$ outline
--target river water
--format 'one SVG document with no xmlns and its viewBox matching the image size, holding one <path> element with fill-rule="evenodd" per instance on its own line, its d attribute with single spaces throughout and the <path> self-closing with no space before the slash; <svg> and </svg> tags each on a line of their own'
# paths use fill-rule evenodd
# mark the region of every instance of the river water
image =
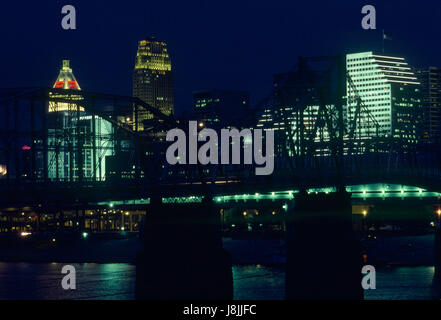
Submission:
<svg viewBox="0 0 441 320">
<path fill-rule="evenodd" d="M 56 263 L 0 263 L 0 299 L 120 299 L 127 300 L 134 299 L 135 281 L 135 266 L 131 264 L 96 264 L 92 263 L 74 264 L 76 270 L 77 286 L 76 290 L 62 290 L 61 281 L 64 275 L 60 272 L 64 264 Z M 432 286 L 434 267 L 420 266 L 418 267 L 386 267 L 377 269 L 377 290 L 365 290 L 365 299 L 371 300 L 376 299 L 396 300 L 405 299 L 439 299 Z M 284 298 L 284 287 L 285 273 L 283 267 L 273 267 L 255 264 L 251 265 L 233 266 L 234 292 L 234 299 L 239 300 L 280 300 Z"/>
</svg>

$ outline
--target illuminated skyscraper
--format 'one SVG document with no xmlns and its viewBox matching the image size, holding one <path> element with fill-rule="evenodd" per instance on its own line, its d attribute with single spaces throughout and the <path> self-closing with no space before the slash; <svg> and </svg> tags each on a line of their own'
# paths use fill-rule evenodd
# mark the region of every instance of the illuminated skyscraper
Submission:
<svg viewBox="0 0 441 320">
<path fill-rule="evenodd" d="M 417 142 L 420 135 L 422 113 L 421 88 L 420 83 L 404 58 L 370 52 L 350 54 L 346 55 L 346 69 L 353 82 L 355 90 L 347 80 L 347 102 L 346 117 L 349 126 L 353 122 L 357 105 L 357 93 L 376 122 L 370 120 L 366 113 L 358 118 L 357 125 L 357 133 L 363 137 L 370 137 L 378 134 L 379 137 L 400 138 L 410 143 Z"/>
<path fill-rule="evenodd" d="M 149 38 L 145 40 L 139 41 L 133 76 L 133 96 L 140 99 L 167 115 L 173 114 L 174 110 L 173 77 L 170 56 L 169 56 L 166 43 L 153 38 Z M 143 121 L 154 118 L 152 114 L 146 111 L 138 111 L 138 130 L 144 130 Z M 134 123 L 134 129 L 136 129 L 136 123 Z M 135 122 L 135 114 L 133 118 Z"/>
<path fill-rule="evenodd" d="M 71 90 L 81 90 L 81 89 L 70 67 L 70 60 L 63 60 L 62 67 L 56 80 L 52 88 L 60 89 Z M 81 112 L 85 110 L 81 107 L 75 102 L 82 99 L 76 95 L 72 96 L 64 93 L 62 94 L 51 94 L 51 97 L 68 99 L 74 102 L 71 104 L 64 102 L 50 102 L 49 107 L 49 112 L 74 111 L 79 107 Z"/>
<path fill-rule="evenodd" d="M 90 180 L 104 180 L 106 171 L 105 164 L 105 157 L 113 154 L 113 143 L 108 141 L 113 132 L 111 123 L 95 115 L 88 114 L 82 105 L 83 100 L 82 96 L 69 94 L 73 90 L 81 90 L 79 85 L 69 65 L 69 60 L 63 60 L 62 67 L 53 88 L 58 89 L 63 89 L 64 92 L 50 93 L 48 116 L 48 178 L 54 181 L 76 181 L 81 179 Z M 66 101 L 56 101 L 57 97 Z"/>
</svg>

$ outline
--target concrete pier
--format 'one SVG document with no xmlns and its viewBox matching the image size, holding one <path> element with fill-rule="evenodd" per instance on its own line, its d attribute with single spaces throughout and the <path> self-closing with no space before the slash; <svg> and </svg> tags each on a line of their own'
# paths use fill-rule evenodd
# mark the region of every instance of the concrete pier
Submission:
<svg viewBox="0 0 441 320">
<path fill-rule="evenodd" d="M 164 204 L 158 199 L 152 199 L 147 211 L 145 222 L 145 231 L 143 235 L 145 245 L 144 250 L 137 258 L 136 299 L 188 299 L 233 299 L 233 287 L 231 258 L 227 252 L 223 250 L 220 232 L 220 218 L 214 208 L 212 199 L 204 199 L 202 203 L 172 204 Z"/>
<path fill-rule="evenodd" d="M 362 266 L 362 259 L 359 244 L 353 236 L 351 218 L 352 214 L 351 209 L 350 194 L 343 191 L 337 193 L 323 194 L 309 194 L 302 192 L 296 195 L 294 203 L 288 204 L 287 223 L 287 252 L 286 287 L 286 299 L 363 299 L 363 293 L 361 285 L 362 276 L 361 272 Z"/>
<path fill-rule="evenodd" d="M 441 209 L 438 209 L 437 211 L 435 228 L 434 243 L 434 265 L 435 269 L 434 274 L 434 283 L 439 291 L 441 292 Z"/>
</svg>

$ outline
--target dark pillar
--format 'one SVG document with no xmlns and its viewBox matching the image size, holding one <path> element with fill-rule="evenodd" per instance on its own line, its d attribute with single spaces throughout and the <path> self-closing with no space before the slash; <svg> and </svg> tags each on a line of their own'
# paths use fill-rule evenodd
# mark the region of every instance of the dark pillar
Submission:
<svg viewBox="0 0 441 320">
<path fill-rule="evenodd" d="M 305 192 L 301 192 L 296 195 L 295 202 L 288 206 L 287 223 L 287 258 L 286 281 L 286 299 L 363 299 L 363 293 L 361 282 L 362 257 L 359 245 L 352 233 L 352 218 L 350 193 L 342 192 L 310 195 Z"/>
<path fill-rule="evenodd" d="M 441 287 L 441 216 L 440 212 L 441 213 L 440 209 L 437 210 L 436 221 L 435 229 L 434 242 L 434 267 L 435 265 L 434 280 L 435 284 L 436 284 Z"/>
<path fill-rule="evenodd" d="M 136 299 L 188 299 L 233 299 L 231 258 L 227 252 L 223 250 L 220 232 L 220 222 L 213 203 L 212 199 L 204 199 L 203 203 L 189 204 L 163 204 L 160 199 L 152 199 L 146 215 L 144 237 L 144 250 L 137 258 Z"/>
</svg>

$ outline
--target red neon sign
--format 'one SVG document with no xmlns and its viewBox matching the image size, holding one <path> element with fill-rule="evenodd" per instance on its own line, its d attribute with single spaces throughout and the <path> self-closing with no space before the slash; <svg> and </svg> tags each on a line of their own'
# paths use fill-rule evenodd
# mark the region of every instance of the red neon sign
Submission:
<svg viewBox="0 0 441 320">
<path fill-rule="evenodd" d="M 56 88 L 63 88 L 64 86 L 64 81 L 57 81 L 55 85 Z"/>
<path fill-rule="evenodd" d="M 69 87 L 72 88 L 76 88 L 77 86 L 77 85 L 76 81 L 68 81 Z"/>
</svg>

